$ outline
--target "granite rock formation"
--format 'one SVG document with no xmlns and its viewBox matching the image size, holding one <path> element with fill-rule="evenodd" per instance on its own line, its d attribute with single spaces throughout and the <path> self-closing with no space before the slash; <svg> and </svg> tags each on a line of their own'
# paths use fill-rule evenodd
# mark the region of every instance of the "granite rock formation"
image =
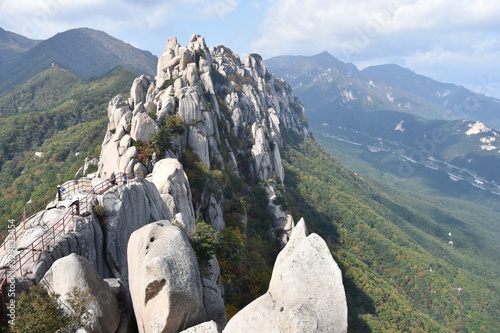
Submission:
<svg viewBox="0 0 500 333">
<path fill-rule="evenodd" d="M 119 95 L 111 100 L 107 108 L 108 122 L 96 173 L 62 185 L 70 191 L 17 228 L 13 250 L 23 261 L 22 269 L 15 272 L 17 279 L 28 284 L 38 283 L 46 273 L 55 281 L 61 281 L 63 273 L 54 269 L 56 260 L 76 253 L 84 258 L 100 277 L 110 282 L 125 308 L 119 330 L 132 329 L 134 315 L 140 332 L 213 332 L 222 330 L 226 322 L 220 271 L 217 258 L 213 257 L 201 272 L 188 238 L 195 235 L 196 221 L 203 220 L 217 230 L 223 230 L 226 225 L 224 213 L 229 203 L 222 181 L 226 177 L 240 178 L 244 188 L 254 184 L 263 188 L 263 207 L 270 214 L 269 236 L 278 239 L 284 247 L 277 260 L 268 292 L 234 317 L 227 326 L 226 332 L 256 331 L 277 332 L 345 332 L 347 323 L 345 299 L 340 272 L 323 240 L 314 234 L 308 236 L 302 220 L 295 229 L 293 218 L 275 200 L 284 189 L 285 172 L 280 158 L 285 134 L 307 137 L 308 131 L 303 108 L 287 84 L 270 73 L 259 55 L 247 55 L 244 60 L 224 46 L 208 48 L 200 35 L 193 35 L 186 46 L 181 46 L 175 37 L 170 38 L 158 63 L 158 72 L 155 78 L 142 76 L 133 81 L 129 98 Z M 9 266 L 11 254 L 0 248 L 0 265 Z M 248 223 L 246 213 L 242 213 L 240 223 Z M 68 268 L 69 274 L 77 274 L 79 268 Z"/>
<path fill-rule="evenodd" d="M 322 238 L 315 234 L 308 235 L 303 218 L 293 230 L 292 237 L 277 258 L 271 279 L 268 292 L 248 305 L 234 316 L 227 325 L 223 333 L 242 332 L 277 332 L 286 333 L 321 332 L 337 333 L 347 332 L 347 306 L 341 271 L 332 257 L 328 248 Z"/>
<path fill-rule="evenodd" d="M 160 332 L 175 333 L 205 321 L 206 315 L 203 300 L 203 292 L 197 260 L 186 235 L 177 227 L 165 220 L 150 224 L 136 231 L 131 235 L 128 246 L 128 253 L 130 288 L 134 309 L 140 333 Z"/>
</svg>

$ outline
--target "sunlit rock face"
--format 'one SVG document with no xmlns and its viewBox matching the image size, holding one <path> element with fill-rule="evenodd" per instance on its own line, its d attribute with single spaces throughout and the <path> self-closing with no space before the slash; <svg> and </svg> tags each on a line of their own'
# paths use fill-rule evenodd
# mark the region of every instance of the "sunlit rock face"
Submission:
<svg viewBox="0 0 500 333">
<path fill-rule="evenodd" d="M 282 332 L 291 333 L 314 332 L 342 333 L 347 332 L 347 306 L 341 271 L 332 257 L 324 240 L 316 234 L 308 235 L 303 218 L 297 224 L 288 243 L 278 256 L 273 271 L 268 292 L 260 297 L 236 314 L 227 324 L 224 333 L 243 332 Z"/>
<path fill-rule="evenodd" d="M 185 234 L 177 227 L 164 220 L 147 225 L 133 233 L 128 244 L 128 253 L 130 288 L 134 310 L 140 333 L 169 332 L 174 333 L 201 323 L 206 319 L 203 297 L 202 285 L 196 257 Z"/>
<path fill-rule="evenodd" d="M 281 161 L 282 133 L 284 129 L 303 135 L 308 135 L 302 105 L 292 94 L 290 87 L 283 81 L 277 79 L 270 73 L 261 57 L 255 54 L 247 55 L 242 61 L 237 54 L 224 46 L 208 47 L 201 35 L 193 35 L 186 46 L 180 45 L 174 36 L 169 39 L 158 61 L 157 75 L 154 79 L 142 76 L 133 81 L 128 102 L 121 96 L 117 96 L 109 103 L 108 112 L 109 121 L 98 168 L 98 176 L 108 179 L 112 174 L 133 173 L 141 176 L 153 172 L 154 164 L 158 162 L 156 156 L 140 160 L 139 143 L 155 139 L 169 117 L 179 117 L 183 130 L 174 137 L 169 148 L 160 154 L 164 158 L 180 158 L 187 149 L 194 152 L 209 171 L 215 165 L 233 168 L 239 174 L 237 156 L 248 156 L 251 162 L 245 172 L 254 178 L 265 182 L 274 188 L 284 180 L 285 174 Z M 225 226 L 222 215 L 223 200 L 212 193 L 203 193 L 203 215 L 218 231 Z M 276 213 L 269 235 L 280 234 L 280 240 L 284 245 L 291 232 L 290 220 L 280 208 L 272 205 L 273 191 L 268 191 L 272 215 Z M 172 206 L 172 196 L 164 191 L 165 187 L 155 171 L 154 181 L 168 206 Z M 182 208 L 183 221 L 189 221 L 192 215 Z M 235 145 L 231 135 L 244 144 Z M 172 188 L 183 186 L 170 183 Z"/>
</svg>

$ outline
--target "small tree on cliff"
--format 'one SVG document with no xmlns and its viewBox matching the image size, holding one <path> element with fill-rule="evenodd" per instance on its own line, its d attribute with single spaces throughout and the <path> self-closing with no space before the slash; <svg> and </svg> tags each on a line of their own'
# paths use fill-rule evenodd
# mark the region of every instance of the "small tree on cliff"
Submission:
<svg viewBox="0 0 500 333">
<path fill-rule="evenodd" d="M 9 332 L 14 333 L 52 333 L 57 331 L 59 333 L 67 333 L 74 332 L 82 327 L 86 328 L 92 320 L 92 314 L 88 313 L 89 304 L 94 300 L 88 289 L 82 290 L 74 289 L 71 293 L 68 302 L 72 310 L 70 315 L 60 308 L 57 295 L 48 293 L 42 285 L 34 285 L 28 293 L 24 292 L 20 295 L 16 305 L 16 317 L 13 325 L 9 325 Z"/>
<path fill-rule="evenodd" d="M 42 285 L 36 285 L 30 289 L 29 293 L 23 292 L 19 297 L 16 307 L 16 317 L 13 325 L 9 325 L 9 331 L 13 333 L 30 333 L 55 332 L 65 326 L 66 326 L 67 320 L 59 308 L 56 295 L 49 295 Z"/>
</svg>

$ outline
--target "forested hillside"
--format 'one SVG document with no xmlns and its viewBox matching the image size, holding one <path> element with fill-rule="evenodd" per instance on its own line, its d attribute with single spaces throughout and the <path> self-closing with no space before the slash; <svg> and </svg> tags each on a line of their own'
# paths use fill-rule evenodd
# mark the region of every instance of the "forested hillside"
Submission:
<svg viewBox="0 0 500 333">
<path fill-rule="evenodd" d="M 31 204 L 36 204 L 38 200 L 48 195 L 55 195 L 55 185 L 74 177 L 76 171 L 83 165 L 86 156 L 98 156 L 98 148 L 106 123 L 106 108 L 110 98 L 119 93 L 128 93 L 126 87 L 134 80 L 135 74 L 118 67 L 102 77 L 89 80 L 81 80 L 65 70 L 55 66 L 34 77 L 14 92 L 0 99 L 1 120 L 0 127 L 0 214 L 2 223 L 6 223 L 7 219 L 19 217 L 26 202 L 32 200 Z M 35 156 L 36 151 L 42 153 Z"/>
<path fill-rule="evenodd" d="M 422 211 L 403 205 L 392 197 L 396 193 L 385 193 L 371 183 L 341 166 L 314 141 L 289 135 L 284 155 L 287 176 L 285 180 L 287 206 L 296 216 L 304 216 L 313 230 L 326 239 L 336 259 L 343 270 L 349 309 L 349 330 L 353 332 L 453 332 L 494 331 L 500 326 L 500 288 L 498 263 L 483 258 L 479 261 L 466 249 L 449 245 L 446 236 L 442 231 L 436 235 L 429 235 L 429 226 L 445 229 L 442 224 L 426 214 L 427 207 L 421 207 Z M 444 211 L 434 207 L 442 218 L 448 216 Z"/>
</svg>

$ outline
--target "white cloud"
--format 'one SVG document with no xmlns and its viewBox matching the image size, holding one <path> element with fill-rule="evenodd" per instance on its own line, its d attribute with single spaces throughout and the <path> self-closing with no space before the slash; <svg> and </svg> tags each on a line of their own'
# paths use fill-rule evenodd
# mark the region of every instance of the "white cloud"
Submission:
<svg viewBox="0 0 500 333">
<path fill-rule="evenodd" d="M 216 1 L 202 1 L 204 8 L 202 12 L 203 16 L 222 17 L 233 11 L 238 5 L 238 0 L 218 0 Z"/>
<path fill-rule="evenodd" d="M 491 0 L 252 0 L 246 2 L 239 0 L 149 0 L 143 2 L 128 0 L 0 0 L 0 12 L 2 16 L 2 28 L 22 34 L 30 38 L 45 39 L 70 28 L 87 27 L 102 30 L 118 38 L 135 41 L 134 44 L 158 53 L 170 35 L 175 35 L 182 40 L 187 39 L 193 33 L 199 33 L 212 40 L 243 52 L 257 52 L 266 57 L 287 54 L 312 55 L 326 50 L 343 61 L 350 61 L 360 66 L 370 64 L 393 62 L 438 79 L 449 77 L 448 82 L 458 76 L 458 72 L 469 73 L 467 78 L 456 82 L 473 83 L 472 75 L 500 75 L 500 65 L 497 65 L 500 52 L 499 34 L 500 28 L 500 2 Z M 254 42 L 250 47 L 250 37 Z"/>
<path fill-rule="evenodd" d="M 254 8 L 261 8 L 262 6 L 263 5 L 259 2 L 257 1 L 252 1 L 252 3 L 251 3 Z"/>
<path fill-rule="evenodd" d="M 444 36 L 476 28 L 499 27 L 499 22 L 496 13 L 500 12 L 500 2 L 464 0 L 395 0 L 391 2 L 379 0 L 363 0 L 359 1 L 341 0 L 328 2 L 321 0 L 304 0 L 298 1 L 274 0 L 269 8 L 266 19 L 261 27 L 262 37 L 254 44 L 259 48 L 275 52 L 302 44 L 307 47 L 304 52 L 315 52 L 328 48 L 349 55 L 353 50 L 357 52 L 364 50 L 369 52 L 371 47 L 376 47 L 377 41 L 391 36 L 398 37 L 414 37 L 417 33 L 420 40 L 425 35 L 431 40 L 436 39 L 436 34 Z M 440 44 L 447 41 L 440 39 Z"/>
<path fill-rule="evenodd" d="M 461 79 L 456 83 L 475 81 L 472 77 L 484 76 L 492 72 L 500 74 L 500 65 L 497 65 L 500 53 L 500 44 L 498 40 L 500 25 L 498 18 L 500 11 L 500 2 L 484 0 L 338 0 L 334 1 L 312 0 L 273 0 L 260 28 L 261 37 L 254 42 L 254 48 L 266 57 L 284 54 L 295 54 L 312 55 L 326 50 L 344 61 L 350 61 L 360 65 L 388 63 L 397 63 L 432 77 L 438 75 L 437 79 Z"/>
<path fill-rule="evenodd" d="M 391 23 L 394 10 L 392 6 L 381 0 L 371 1 L 357 1 L 341 0 L 337 1 L 309 0 L 294 1 L 282 0 L 274 0 L 268 10 L 267 17 L 261 26 L 262 38 L 255 43 L 256 47 L 266 50 L 271 53 L 282 52 L 282 50 L 292 50 L 303 44 L 304 53 L 320 52 L 327 48 L 340 50 L 342 44 L 348 43 L 359 46 L 366 44 L 365 35 L 370 39 L 387 30 L 387 25 Z"/>
<path fill-rule="evenodd" d="M 116 33 L 136 29 L 146 32 L 167 28 L 176 17 L 204 19 L 218 17 L 223 17 L 233 11 L 238 6 L 239 0 L 150 0 L 143 2 L 132 0 L 23 0 L 9 1 L 3 0 L 0 5 L 3 21 L 3 28 L 17 32 L 31 38 L 45 39 L 59 32 L 72 28 L 86 26 L 104 30 L 109 33 Z"/>
</svg>

